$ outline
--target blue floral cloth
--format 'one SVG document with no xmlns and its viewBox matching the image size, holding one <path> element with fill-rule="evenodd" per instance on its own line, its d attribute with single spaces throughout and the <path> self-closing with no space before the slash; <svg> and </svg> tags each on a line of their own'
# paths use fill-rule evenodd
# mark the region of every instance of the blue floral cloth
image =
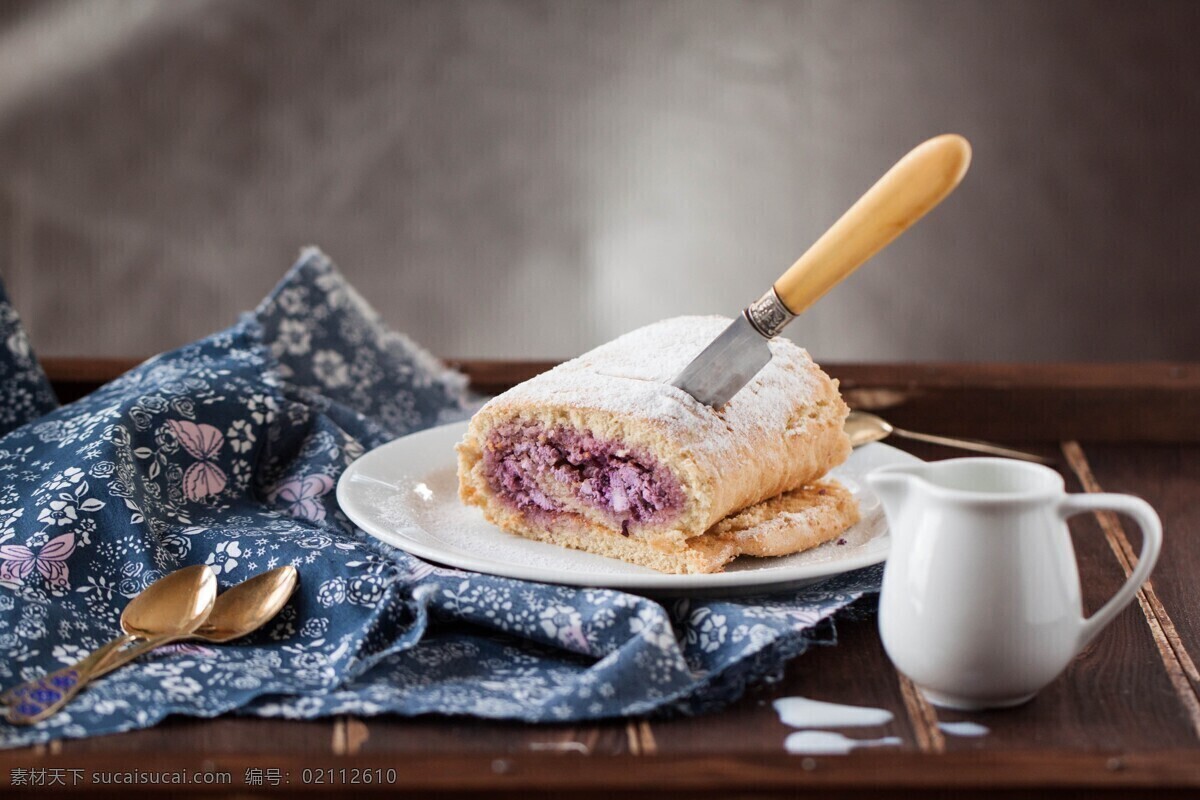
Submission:
<svg viewBox="0 0 1200 800">
<path fill-rule="evenodd" d="M 812 643 L 832 639 L 832 615 L 879 585 L 879 569 L 869 569 L 782 596 L 746 599 L 658 601 L 617 591 L 549 586 L 437 567 L 377 543 L 355 528 L 338 508 L 333 490 L 340 473 L 360 454 L 398 435 L 466 415 L 465 381 L 405 338 L 389 331 L 322 253 L 310 248 L 265 302 L 230 329 L 148 361 L 78 402 L 47 412 L 51 395 L 10 309 L 0 304 L 7 346 L 0 397 L 19 397 L 11 422 L 26 422 L 0 438 L 0 686 L 6 687 L 62 667 L 119 633 L 119 614 L 128 600 L 165 573 L 192 564 L 210 564 L 223 588 L 269 568 L 293 563 L 301 574 L 300 589 L 278 618 L 255 635 L 224 646 L 186 644 L 167 647 L 94 683 L 59 715 L 28 729 L 0 724 L 0 747 L 149 727 L 171 713 L 207 717 L 230 712 L 272 717 L 309 718 L 332 714 L 454 714 L 533 721 L 579 720 L 656 712 L 698 713 L 737 698 L 749 681 L 769 678 Z"/>
<path fill-rule="evenodd" d="M 32 350 L 18 314 L 9 301 L 4 287 L 0 284 L 0 436 L 48 412 L 57 406 L 57 400 L 43 371 Z"/>
</svg>

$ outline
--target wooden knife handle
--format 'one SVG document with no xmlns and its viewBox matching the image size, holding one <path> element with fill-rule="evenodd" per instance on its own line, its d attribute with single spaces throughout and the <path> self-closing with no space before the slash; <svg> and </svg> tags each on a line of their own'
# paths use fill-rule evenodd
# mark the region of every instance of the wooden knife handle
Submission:
<svg viewBox="0 0 1200 800">
<path fill-rule="evenodd" d="M 970 164 L 971 150 L 967 139 L 955 134 L 945 134 L 926 141 L 911 151 L 896 164 L 870 189 L 775 282 L 774 288 L 780 299 L 793 314 L 799 314 L 938 204 L 958 185 Z"/>
</svg>

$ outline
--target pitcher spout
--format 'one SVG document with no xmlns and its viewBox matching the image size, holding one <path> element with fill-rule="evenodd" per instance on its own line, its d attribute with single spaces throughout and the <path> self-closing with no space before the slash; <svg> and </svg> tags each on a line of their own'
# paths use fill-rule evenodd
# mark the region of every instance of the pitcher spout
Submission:
<svg viewBox="0 0 1200 800">
<path fill-rule="evenodd" d="M 894 519 L 899 517 L 910 500 L 913 491 L 919 483 L 925 464 L 903 464 L 880 467 L 865 475 L 865 480 L 879 498 L 889 518 Z"/>
</svg>

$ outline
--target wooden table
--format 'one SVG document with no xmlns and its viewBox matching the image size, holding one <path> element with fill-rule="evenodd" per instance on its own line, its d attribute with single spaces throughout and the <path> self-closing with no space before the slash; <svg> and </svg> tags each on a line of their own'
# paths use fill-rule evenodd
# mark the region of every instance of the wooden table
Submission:
<svg viewBox="0 0 1200 800">
<path fill-rule="evenodd" d="M 1200 543 L 1193 541 L 1200 504 L 1200 365 L 843 365 L 830 367 L 849 401 L 911 429 L 1019 444 L 1056 459 L 1071 491 L 1139 493 L 1158 509 L 1167 528 L 1164 552 L 1152 580 L 1133 604 L 1036 700 L 1022 708 L 969 716 L 933 709 L 888 662 L 872 617 L 838 624 L 839 645 L 817 648 L 793 662 L 780 683 L 755 687 L 728 710 L 704 718 L 665 720 L 630 719 L 562 726 L 495 723 L 462 718 L 341 718 L 311 722 L 236 719 L 173 720 L 152 730 L 0 753 L 0 786 L 8 798 L 11 769 L 42 769 L 44 776 L 127 770 L 227 773 L 230 785 L 178 787 L 193 793 L 251 792 L 246 779 L 281 780 L 292 791 L 356 794 L 469 794 L 479 796 L 641 796 L 669 791 L 690 796 L 957 797 L 967 788 L 984 797 L 1026 796 L 1034 788 L 1067 796 L 1200 796 L 1200 676 L 1191 654 L 1200 652 Z M 794 695 L 891 709 L 896 718 L 876 734 L 900 737 L 902 746 L 827 757 L 786 756 L 782 743 L 790 730 L 779 722 L 770 700 Z M 1109 513 L 1072 521 L 1088 612 L 1116 591 L 1137 556 L 1128 527 Z M 128 365 L 120 362 L 61 360 L 46 365 L 63 396 L 77 396 Z M 495 391 L 545 368 L 545 364 L 462 363 L 480 389 Z M 963 719 L 981 721 L 991 732 L 980 739 L 947 735 L 938 724 Z M 898 443 L 925 459 L 949 457 L 956 452 Z M 96 794 L 128 795 L 148 788 L 79 786 Z M 30 794 L 50 796 L 61 787 L 42 786 Z"/>
</svg>

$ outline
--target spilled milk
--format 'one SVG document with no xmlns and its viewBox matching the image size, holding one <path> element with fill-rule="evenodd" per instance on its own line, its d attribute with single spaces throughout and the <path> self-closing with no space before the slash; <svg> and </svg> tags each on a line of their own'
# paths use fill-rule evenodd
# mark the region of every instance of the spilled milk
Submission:
<svg viewBox="0 0 1200 800">
<path fill-rule="evenodd" d="M 987 735 L 990 731 L 986 726 L 970 721 L 961 721 L 959 722 L 941 722 L 938 726 L 943 732 L 954 736 L 967 737 L 979 737 Z"/>
<path fill-rule="evenodd" d="M 782 723 L 797 728 L 856 727 L 885 725 L 893 719 L 893 714 L 885 709 L 838 704 L 798 697 L 776 699 L 773 705 Z M 836 732 L 821 730 L 803 730 L 789 735 L 785 741 L 785 749 L 791 754 L 820 755 L 846 754 L 859 747 L 899 746 L 902 742 L 898 737 L 891 736 L 875 739 L 854 739 Z"/>
<path fill-rule="evenodd" d="M 801 697 L 790 697 L 776 700 L 773 705 L 780 717 L 781 722 L 792 727 L 801 728 L 851 727 L 883 725 L 893 720 L 893 713 L 884 709 L 839 704 L 813 700 Z"/>
<path fill-rule="evenodd" d="M 858 747 L 899 746 L 902 742 L 900 738 L 892 736 L 875 739 L 853 739 L 836 732 L 813 730 L 804 730 L 789 735 L 785 741 L 785 749 L 792 754 L 817 755 L 834 755 L 847 754 Z"/>
<path fill-rule="evenodd" d="M 805 729 L 791 734 L 785 739 L 785 749 L 791 754 L 818 755 L 835 755 L 846 754 L 857 748 L 868 747 L 899 746 L 903 743 L 900 738 L 893 736 L 871 739 L 855 739 L 833 731 L 814 729 L 881 726 L 893 721 L 894 715 L 886 709 L 838 704 L 798 697 L 776 699 L 773 705 L 782 723 L 791 727 Z M 988 728 L 974 721 L 941 722 L 938 727 L 948 735 L 964 737 L 979 737 L 989 734 Z"/>
</svg>

